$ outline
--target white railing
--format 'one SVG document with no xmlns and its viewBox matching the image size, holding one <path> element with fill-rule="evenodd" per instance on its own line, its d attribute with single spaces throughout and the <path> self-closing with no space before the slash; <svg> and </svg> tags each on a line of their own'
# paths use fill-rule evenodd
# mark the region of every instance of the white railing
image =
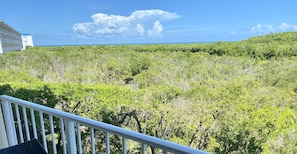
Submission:
<svg viewBox="0 0 297 154">
<path fill-rule="evenodd" d="M 6 131 L 6 135 L 0 135 L 0 142 L 5 145 L 10 146 L 18 144 L 34 138 L 38 139 L 42 144 L 47 152 L 52 153 L 65 153 L 73 154 L 80 153 L 80 154 L 85 152 L 95 154 L 98 149 L 97 145 L 101 146 L 100 152 L 102 152 L 102 146 L 104 152 L 108 154 L 111 153 L 121 153 L 125 154 L 130 152 L 135 153 L 134 149 L 137 150 L 144 154 L 150 151 L 147 146 L 153 147 L 164 153 L 176 153 L 181 154 L 185 153 L 198 154 L 207 153 L 202 151 L 185 146 L 177 144 L 157 138 L 143 134 L 131 131 L 105 123 L 93 120 L 65 112 L 16 98 L 10 96 L 2 95 L 1 97 L 2 111 L 0 105 L 0 129 Z M 111 144 L 111 139 L 116 140 L 121 143 L 121 151 L 114 151 L 115 146 Z M 59 138 L 60 144 L 57 140 L 57 134 L 60 134 Z M 101 131 L 101 139 L 97 133 Z M 96 142 L 96 140 L 101 140 L 101 143 Z M 82 141 L 82 135 L 84 135 L 84 139 Z M 135 149 L 138 144 L 139 149 Z M 102 134 L 104 134 L 103 140 L 102 138 Z M 131 151 L 131 143 L 133 148 Z M 5 122 L 5 128 L 3 126 Z M 83 147 L 82 145 L 88 145 Z M 28 114 L 30 115 L 28 119 Z"/>
</svg>

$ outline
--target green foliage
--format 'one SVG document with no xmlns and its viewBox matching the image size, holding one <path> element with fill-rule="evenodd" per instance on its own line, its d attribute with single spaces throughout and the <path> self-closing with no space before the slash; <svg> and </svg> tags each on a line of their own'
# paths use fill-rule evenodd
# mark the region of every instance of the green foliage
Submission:
<svg viewBox="0 0 297 154">
<path fill-rule="evenodd" d="M 296 32 L 288 33 L 270 34 L 266 36 L 261 36 L 238 42 L 222 42 L 202 44 L 171 44 L 100 46 L 46 47 L 34 47 L 22 52 L 0 54 L 0 93 L 13 96 L 108 123 L 196 148 L 216 153 L 297 153 L 296 149 L 297 75 L 297 53 Z M 116 136 L 111 136 L 111 142 L 115 154 L 121 149 L 121 140 Z M 139 146 L 132 144 L 129 150 L 133 152 L 139 151 Z M 87 146 L 88 131 L 82 133 L 82 135 Z M 95 133 L 98 138 L 103 138 L 104 134 L 99 131 Z M 157 149 L 150 147 L 152 153 L 159 153 Z M 104 152 L 104 147 L 98 145 L 97 149 Z M 104 144 L 104 139 L 97 141 Z"/>
</svg>

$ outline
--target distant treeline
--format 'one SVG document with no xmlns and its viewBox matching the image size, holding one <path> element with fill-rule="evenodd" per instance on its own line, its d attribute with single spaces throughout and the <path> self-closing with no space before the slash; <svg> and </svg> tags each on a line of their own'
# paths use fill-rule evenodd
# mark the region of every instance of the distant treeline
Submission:
<svg viewBox="0 0 297 154">
<path fill-rule="evenodd" d="M 178 45 L 160 45 L 136 46 L 136 51 L 141 52 L 171 51 L 172 52 L 205 52 L 211 55 L 216 55 L 220 56 L 224 55 L 233 56 L 247 56 L 252 58 L 267 59 L 279 57 L 286 57 L 297 56 L 297 32 L 288 32 L 284 33 L 275 33 L 277 34 L 272 33 L 268 35 L 255 37 L 243 41 L 237 42 L 223 42 L 196 44 L 188 45 L 190 44 Z"/>
</svg>

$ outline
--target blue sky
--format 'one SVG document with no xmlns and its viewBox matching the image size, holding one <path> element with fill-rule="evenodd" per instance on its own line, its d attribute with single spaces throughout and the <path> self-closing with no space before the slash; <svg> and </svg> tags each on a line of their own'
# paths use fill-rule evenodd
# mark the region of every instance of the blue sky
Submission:
<svg viewBox="0 0 297 154">
<path fill-rule="evenodd" d="M 245 39 L 252 36 L 267 34 L 272 32 L 297 31 L 297 13 L 296 8 L 297 4 L 297 0 L 251 0 L 247 1 L 231 0 L 148 0 L 141 1 L 137 0 L 32 0 L 1 0 L 0 11 L 0 19 L 21 33 L 32 34 L 35 45 L 64 45 L 87 44 L 103 44 L 148 43 L 185 42 L 226 41 L 235 41 Z"/>
</svg>

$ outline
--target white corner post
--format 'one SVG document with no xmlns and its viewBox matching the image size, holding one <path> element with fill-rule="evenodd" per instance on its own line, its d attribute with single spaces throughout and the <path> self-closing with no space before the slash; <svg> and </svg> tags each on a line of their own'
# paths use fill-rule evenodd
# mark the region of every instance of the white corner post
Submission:
<svg viewBox="0 0 297 154">
<path fill-rule="evenodd" d="M 77 154 L 76 139 L 75 135 L 74 122 L 66 119 L 63 120 L 65 120 L 66 132 L 67 146 L 68 150 L 67 148 L 69 154 Z"/>
<path fill-rule="evenodd" d="M 7 137 L 5 125 L 3 117 L 1 105 L 0 106 L 0 135 L 1 133 L 0 138 L 0 149 L 8 147 L 8 139 Z"/>
<path fill-rule="evenodd" d="M 7 100 L 3 99 L 0 101 L 2 101 L 3 113 L 4 119 L 6 130 L 8 142 L 8 146 L 12 146 L 17 144 L 17 140 L 15 128 L 14 123 L 13 115 L 11 105 Z"/>
</svg>

